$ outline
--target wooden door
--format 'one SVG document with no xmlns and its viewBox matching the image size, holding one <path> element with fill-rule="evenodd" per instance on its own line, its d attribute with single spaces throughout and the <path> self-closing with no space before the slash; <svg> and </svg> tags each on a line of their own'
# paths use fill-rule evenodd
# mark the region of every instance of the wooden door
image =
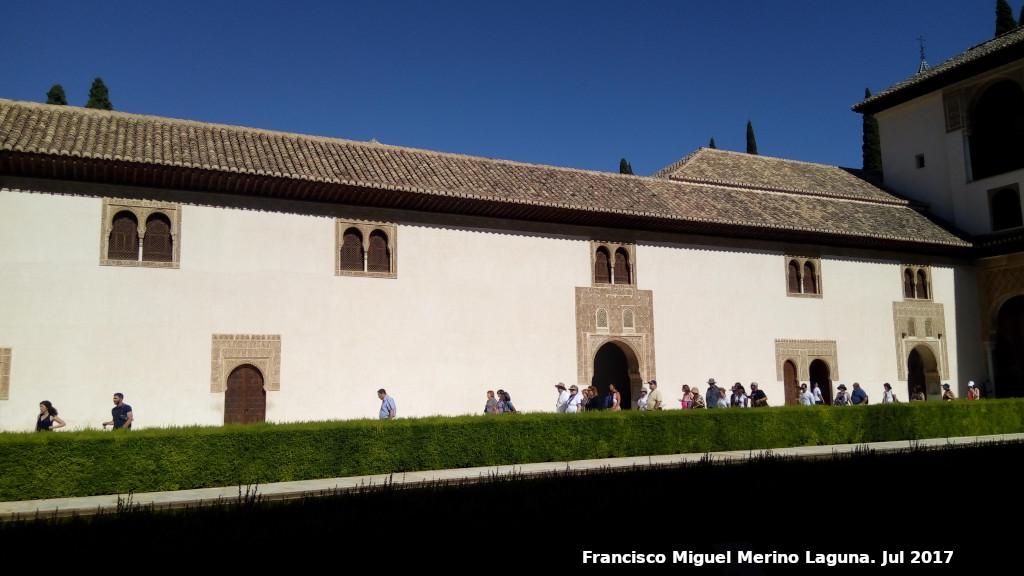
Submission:
<svg viewBox="0 0 1024 576">
<path fill-rule="evenodd" d="M 259 370 L 250 365 L 243 365 L 232 371 L 228 378 L 225 399 L 224 424 L 264 422 L 266 409 L 266 393 L 263 387 L 263 378 Z"/>
</svg>

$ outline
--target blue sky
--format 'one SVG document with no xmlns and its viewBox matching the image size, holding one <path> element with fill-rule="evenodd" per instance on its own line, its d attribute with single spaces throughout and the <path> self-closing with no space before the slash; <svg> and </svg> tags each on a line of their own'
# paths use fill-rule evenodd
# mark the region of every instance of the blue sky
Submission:
<svg viewBox="0 0 1024 576">
<path fill-rule="evenodd" d="M 650 174 L 715 139 L 719 148 L 744 151 L 746 121 L 752 120 L 760 154 L 857 168 L 861 166 L 861 116 L 849 110 L 868 87 L 875 93 L 915 73 L 919 60 L 918 36 L 924 36 L 928 63 L 936 64 L 994 36 L 994 0 L 735 1 L 731 2 L 652 1 L 492 2 L 378 0 L 373 2 L 230 2 L 181 0 L 176 3 L 8 0 L 0 20 L 0 36 L 6 45 L 0 58 L 0 98 L 43 102 L 51 85 L 62 83 L 71 105 L 84 105 L 93 77 L 103 77 L 116 110 L 349 139 L 585 169 L 617 171 L 620 157 L 627 157 L 637 174 Z M 1009 0 L 1017 16 L 1024 0 Z"/>
</svg>

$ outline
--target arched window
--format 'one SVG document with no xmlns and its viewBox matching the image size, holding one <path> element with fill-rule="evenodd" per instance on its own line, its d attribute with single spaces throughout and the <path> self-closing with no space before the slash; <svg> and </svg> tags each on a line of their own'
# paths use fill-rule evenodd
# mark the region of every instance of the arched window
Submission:
<svg viewBox="0 0 1024 576">
<path fill-rule="evenodd" d="M 109 230 L 108 234 L 102 236 L 100 247 L 100 266 L 133 266 L 153 268 L 179 268 L 180 246 L 175 251 L 181 228 L 181 206 L 175 203 L 158 201 L 115 198 L 102 198 L 102 230 Z"/>
<path fill-rule="evenodd" d="M 608 328 L 608 317 L 607 312 L 604 308 L 599 308 L 596 313 L 596 324 L 598 328 Z"/>
<path fill-rule="evenodd" d="M 397 253 L 398 225 L 393 223 L 358 220 L 343 220 L 339 218 L 335 220 L 335 276 L 355 276 L 379 278 L 397 278 Z"/>
<path fill-rule="evenodd" d="M 923 299 L 927 300 L 932 298 L 930 282 L 930 266 L 924 265 L 902 265 L 902 272 L 903 294 L 905 299 Z"/>
<path fill-rule="evenodd" d="M 1021 206 L 1018 191 L 1012 188 L 1003 188 L 991 194 L 990 199 L 991 216 L 993 231 L 997 231 L 1024 226 L 1022 219 Z"/>
<path fill-rule="evenodd" d="M 623 328 L 635 328 L 634 315 L 632 309 L 626 308 L 623 311 Z"/>
<path fill-rule="evenodd" d="M 925 271 L 922 269 L 917 271 L 917 297 L 921 299 L 928 299 L 928 286 L 927 277 Z"/>
<path fill-rule="evenodd" d="M 370 235 L 370 239 L 369 248 L 367 254 L 367 271 L 372 272 L 389 272 L 391 269 L 391 258 L 386 234 L 379 230 L 374 230 Z"/>
<path fill-rule="evenodd" d="M 803 293 L 808 294 L 818 294 L 817 285 L 817 281 L 815 272 L 815 268 L 812 262 L 808 261 L 804 263 L 803 286 Z"/>
<path fill-rule="evenodd" d="M 804 296 L 816 298 L 822 298 L 821 273 L 821 258 L 796 256 L 786 256 L 785 262 L 786 278 L 786 291 L 789 296 Z"/>
<path fill-rule="evenodd" d="M 615 253 L 614 276 L 614 284 L 632 284 L 631 277 L 628 252 L 623 248 L 618 248 Z"/>
<path fill-rule="evenodd" d="M 143 241 L 142 261 L 165 262 L 171 262 L 173 258 L 173 251 L 170 219 L 160 212 L 150 215 L 146 222 L 145 235 Z"/>
<path fill-rule="evenodd" d="M 915 293 L 914 280 L 914 275 L 910 269 L 904 269 L 904 297 L 911 299 L 916 297 Z"/>
<path fill-rule="evenodd" d="M 349 228 L 344 233 L 342 246 L 340 252 L 340 270 L 360 271 L 364 271 L 364 255 L 362 243 L 362 235 L 358 229 L 354 228 Z"/>
<path fill-rule="evenodd" d="M 914 318 L 909 318 L 907 322 L 907 335 L 910 337 L 916 337 L 916 324 Z"/>
<path fill-rule="evenodd" d="M 973 108 L 973 127 L 970 137 L 970 155 L 973 180 L 977 180 L 1024 167 L 1024 92 L 1016 82 L 1011 80 L 1004 80 L 994 84 L 986 89 L 975 102 Z"/>
<path fill-rule="evenodd" d="M 607 248 L 603 247 L 598 248 L 595 255 L 594 272 L 594 283 L 611 283 L 611 277 L 610 256 Z"/>
<path fill-rule="evenodd" d="M 801 293 L 801 287 L 799 273 L 799 265 L 795 260 L 791 260 L 788 265 L 787 286 L 787 291 L 790 293 Z"/>
<path fill-rule="evenodd" d="M 122 211 L 115 215 L 112 222 L 112 229 L 109 237 L 107 258 L 113 260 L 138 260 L 138 248 L 139 244 L 138 231 L 138 219 L 131 211 Z"/>
</svg>

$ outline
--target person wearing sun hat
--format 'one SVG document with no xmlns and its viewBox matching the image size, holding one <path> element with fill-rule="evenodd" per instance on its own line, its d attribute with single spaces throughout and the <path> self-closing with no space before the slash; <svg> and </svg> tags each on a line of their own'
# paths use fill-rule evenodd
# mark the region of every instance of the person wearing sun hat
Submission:
<svg viewBox="0 0 1024 576">
<path fill-rule="evenodd" d="M 710 377 L 707 382 L 708 386 L 705 396 L 706 404 L 708 409 L 719 407 L 719 394 L 715 379 Z"/>
<path fill-rule="evenodd" d="M 565 413 L 568 405 L 569 398 L 569 394 L 565 386 L 562 382 L 558 382 L 555 386 L 556 390 L 559 392 L 559 396 L 556 402 L 556 412 L 561 413 Z"/>
</svg>

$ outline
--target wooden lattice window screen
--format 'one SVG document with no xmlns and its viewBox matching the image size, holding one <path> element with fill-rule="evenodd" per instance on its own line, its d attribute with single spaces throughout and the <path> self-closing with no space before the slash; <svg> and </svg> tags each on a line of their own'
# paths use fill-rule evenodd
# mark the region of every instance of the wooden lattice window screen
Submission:
<svg viewBox="0 0 1024 576">
<path fill-rule="evenodd" d="M 362 236 L 358 230 L 353 227 L 345 231 L 343 238 L 343 243 L 340 252 L 340 270 L 364 271 L 364 256 L 362 244 Z"/>
<path fill-rule="evenodd" d="M 147 219 L 145 236 L 143 242 L 143 261 L 170 262 L 173 258 L 173 251 L 170 219 L 166 215 L 158 213 L 152 215 Z"/>
<path fill-rule="evenodd" d="M 130 212 L 120 212 L 113 218 L 112 229 L 109 237 L 107 258 L 114 260 L 137 260 L 139 240 L 138 233 L 138 219 Z"/>
<path fill-rule="evenodd" d="M 632 284 L 630 270 L 628 252 L 624 249 L 621 248 L 615 251 L 614 277 L 614 284 Z"/>
<path fill-rule="evenodd" d="M 388 245 L 387 237 L 382 231 L 374 230 L 370 235 L 370 241 L 367 256 L 367 272 L 391 272 L 391 257 Z"/>
<path fill-rule="evenodd" d="M 595 262 L 594 279 L 595 283 L 611 283 L 611 275 L 610 260 L 608 251 L 602 247 L 597 250 L 595 257 Z"/>
</svg>

